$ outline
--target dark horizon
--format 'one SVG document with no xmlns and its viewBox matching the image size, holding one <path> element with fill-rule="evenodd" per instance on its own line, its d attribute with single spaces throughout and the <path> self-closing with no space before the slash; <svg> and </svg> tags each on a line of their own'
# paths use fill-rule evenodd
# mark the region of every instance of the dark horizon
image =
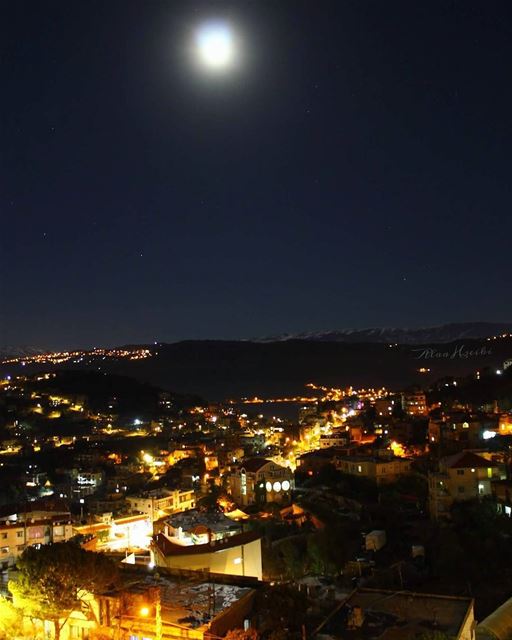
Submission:
<svg viewBox="0 0 512 640">
<path fill-rule="evenodd" d="M 1 107 L 2 137 L 3 207 L 0 345 L 33 345 L 51 349 L 178 341 L 184 339 L 238 339 L 354 327 L 426 327 L 454 322 L 507 321 L 512 315 L 512 304 L 506 298 L 512 275 L 508 239 L 512 231 L 509 147 L 511 142 L 512 89 L 507 81 L 512 57 L 512 9 L 508 3 L 446 2 L 297 1 L 140 3 L 130 0 L 68 4 L 59 0 L 43 3 L 28 0 L 7 4 L 3 22 L 4 100 Z M 239 49 L 236 67 L 216 76 L 199 69 L 188 53 L 194 30 L 209 19 L 227 21 L 237 36 Z"/>
<path fill-rule="evenodd" d="M 263 344 L 291 340 L 307 341 L 340 342 L 348 344 L 385 344 L 397 339 L 399 344 L 406 346 L 426 344 L 439 345 L 468 341 L 482 341 L 487 338 L 503 336 L 503 331 L 512 336 L 512 322 L 497 322 L 478 321 L 473 323 L 465 322 L 450 322 L 437 325 L 409 327 L 350 327 L 322 330 L 314 332 L 283 332 L 279 334 L 239 337 L 206 337 L 202 338 L 186 337 L 175 340 L 163 340 L 84 344 L 71 344 L 57 347 L 45 345 L 25 344 L 12 345 L 0 344 L 0 355 L 29 355 L 33 353 L 44 353 L 79 350 L 88 351 L 96 349 L 111 349 L 127 347 L 151 347 L 157 345 L 175 345 L 181 343 L 198 343 L 203 342 L 222 343 L 251 342 Z M 365 336 L 365 332 L 382 332 L 383 336 L 369 335 Z M 428 340 L 422 339 L 428 332 L 432 334 Z M 405 340 L 400 340 L 400 334 L 405 335 Z"/>
</svg>

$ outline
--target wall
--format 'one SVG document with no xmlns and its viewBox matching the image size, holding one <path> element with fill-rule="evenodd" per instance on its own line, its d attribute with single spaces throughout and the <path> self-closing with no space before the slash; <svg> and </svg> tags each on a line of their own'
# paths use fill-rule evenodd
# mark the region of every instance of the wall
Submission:
<svg viewBox="0 0 512 640">
<path fill-rule="evenodd" d="M 252 576 L 262 579 L 262 569 L 261 540 L 259 539 L 244 545 L 240 545 L 212 553 L 192 553 L 188 555 L 173 555 L 162 558 L 161 554 L 156 555 L 157 563 L 173 569 L 182 569 L 197 570 L 206 569 L 211 572 L 229 575 Z M 235 562 L 235 560 L 244 558 L 242 562 Z"/>
</svg>

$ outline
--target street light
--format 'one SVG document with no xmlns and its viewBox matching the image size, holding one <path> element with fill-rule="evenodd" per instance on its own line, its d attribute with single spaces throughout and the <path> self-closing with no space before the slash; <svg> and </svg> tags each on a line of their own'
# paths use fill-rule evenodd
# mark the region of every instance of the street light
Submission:
<svg viewBox="0 0 512 640">
<path fill-rule="evenodd" d="M 80 498 L 79 500 L 80 506 L 80 519 L 82 522 L 83 518 L 83 512 L 84 506 L 83 506 L 85 501 L 84 498 Z"/>
</svg>

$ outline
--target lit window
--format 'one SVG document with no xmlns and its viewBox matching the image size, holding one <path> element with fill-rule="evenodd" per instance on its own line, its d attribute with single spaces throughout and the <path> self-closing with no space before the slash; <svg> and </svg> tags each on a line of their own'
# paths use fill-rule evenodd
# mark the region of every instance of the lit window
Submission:
<svg viewBox="0 0 512 640">
<path fill-rule="evenodd" d="M 238 565 L 242 563 L 242 558 L 240 557 L 236 557 L 235 559 L 234 557 L 233 563 L 236 565 Z"/>
</svg>

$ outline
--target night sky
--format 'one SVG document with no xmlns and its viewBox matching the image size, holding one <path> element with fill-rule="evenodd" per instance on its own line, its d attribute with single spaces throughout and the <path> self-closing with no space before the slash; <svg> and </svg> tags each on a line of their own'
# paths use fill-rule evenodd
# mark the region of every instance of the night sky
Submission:
<svg viewBox="0 0 512 640">
<path fill-rule="evenodd" d="M 410 0 L 242 0 L 231 2 L 101 0 L 8 0 L 2 4 L 1 192 L 0 344 L 58 348 L 200 338 L 245 338 L 288 332 L 371 326 L 422 326 L 452 321 L 511 321 L 512 9 L 511 2 Z M 190 53 L 195 29 L 207 20 L 226 20 L 238 40 L 236 65 L 219 73 L 207 72 Z"/>
</svg>

